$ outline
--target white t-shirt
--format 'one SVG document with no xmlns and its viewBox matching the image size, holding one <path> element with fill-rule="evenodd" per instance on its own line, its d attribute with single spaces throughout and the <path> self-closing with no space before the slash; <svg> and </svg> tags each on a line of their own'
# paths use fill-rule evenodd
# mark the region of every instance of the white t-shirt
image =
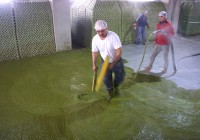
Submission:
<svg viewBox="0 0 200 140">
<path fill-rule="evenodd" d="M 101 57 L 105 60 L 107 55 L 108 55 L 110 60 L 109 61 L 111 64 L 114 60 L 114 58 L 116 50 L 117 49 L 121 47 L 122 47 L 121 41 L 120 40 L 117 34 L 111 31 L 108 31 L 107 33 L 107 37 L 103 40 L 101 40 L 98 34 L 95 35 L 92 40 L 92 52 L 100 52 Z"/>
</svg>

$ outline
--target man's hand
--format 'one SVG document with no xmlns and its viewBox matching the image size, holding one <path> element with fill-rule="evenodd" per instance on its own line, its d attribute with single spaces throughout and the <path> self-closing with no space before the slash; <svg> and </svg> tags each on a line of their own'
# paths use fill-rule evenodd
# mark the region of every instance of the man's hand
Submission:
<svg viewBox="0 0 200 140">
<path fill-rule="evenodd" d="M 115 64 L 113 63 L 109 63 L 108 68 L 108 70 L 112 70 Z"/>
<path fill-rule="evenodd" d="M 98 69 L 98 67 L 96 65 L 97 58 L 98 56 L 98 52 L 92 52 L 92 67 L 93 71 L 97 71 Z"/>
<path fill-rule="evenodd" d="M 97 66 L 93 66 L 93 70 L 94 72 L 98 70 L 98 67 Z"/>
<path fill-rule="evenodd" d="M 112 70 L 113 68 L 121 57 L 122 53 L 122 48 L 121 47 L 117 49 L 115 53 L 114 61 L 111 63 L 109 63 L 108 68 L 108 70 Z"/>
</svg>

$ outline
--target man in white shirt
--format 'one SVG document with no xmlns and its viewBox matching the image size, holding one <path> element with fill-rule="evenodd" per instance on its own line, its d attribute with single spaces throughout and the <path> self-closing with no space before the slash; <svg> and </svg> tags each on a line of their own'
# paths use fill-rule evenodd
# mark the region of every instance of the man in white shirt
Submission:
<svg viewBox="0 0 200 140">
<path fill-rule="evenodd" d="M 97 21 L 96 22 L 94 28 L 96 30 L 97 34 L 93 37 L 92 42 L 92 57 L 93 71 L 97 71 L 97 66 L 96 61 L 97 63 L 98 54 L 100 53 L 102 60 L 102 64 L 108 55 L 109 59 L 109 63 L 106 74 L 103 81 L 107 91 L 108 91 L 108 99 L 111 99 L 113 90 L 114 87 L 117 93 L 117 88 L 122 81 L 123 81 L 125 76 L 125 72 L 124 68 L 123 59 L 121 58 L 122 52 L 122 45 L 118 35 L 115 33 L 107 29 L 107 23 L 103 20 L 99 20 Z M 112 73 L 114 73 L 114 79 L 113 81 Z"/>
</svg>

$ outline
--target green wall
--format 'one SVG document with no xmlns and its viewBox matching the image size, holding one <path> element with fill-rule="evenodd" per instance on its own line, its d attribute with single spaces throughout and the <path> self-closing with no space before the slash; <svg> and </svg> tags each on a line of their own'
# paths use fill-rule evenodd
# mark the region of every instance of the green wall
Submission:
<svg viewBox="0 0 200 140">
<path fill-rule="evenodd" d="M 132 28 L 132 24 L 137 18 L 145 9 L 149 11 L 148 20 L 149 23 L 151 28 L 147 31 L 147 36 L 151 33 L 156 29 L 156 25 L 158 21 L 158 13 L 163 10 L 166 10 L 164 4 L 161 2 L 139 2 L 117 1 L 98 1 L 96 2 L 92 1 L 88 1 L 89 4 L 84 4 L 88 6 L 84 7 L 80 7 L 76 9 L 72 9 L 72 15 L 71 13 L 72 23 L 72 40 L 75 45 L 82 47 L 91 47 L 91 43 L 92 37 L 96 34 L 94 30 L 94 24 L 97 20 L 101 19 L 105 20 L 108 24 L 108 29 L 113 31 L 117 33 L 119 36 L 121 40 L 122 44 L 130 44 L 134 42 L 135 37 L 135 33 L 136 31 Z"/>
<path fill-rule="evenodd" d="M 13 2 L 12 4 L 10 3 L 4 4 L 0 4 L 0 40 L 0 61 L 28 57 L 38 55 L 48 54 L 55 53 L 56 51 L 54 32 L 53 21 L 53 17 L 50 2 Z"/>
<path fill-rule="evenodd" d="M 200 7 L 199 9 L 200 5 L 200 1 L 194 2 L 189 1 L 187 2 L 183 2 L 180 8 L 179 20 L 178 25 L 178 33 L 185 35 L 196 35 L 200 34 Z"/>
</svg>

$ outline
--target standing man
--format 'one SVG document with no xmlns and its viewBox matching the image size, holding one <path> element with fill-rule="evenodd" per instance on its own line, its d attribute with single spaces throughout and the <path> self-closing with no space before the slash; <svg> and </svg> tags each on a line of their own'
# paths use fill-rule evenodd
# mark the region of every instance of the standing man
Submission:
<svg viewBox="0 0 200 140">
<path fill-rule="evenodd" d="M 145 27 L 148 26 L 146 27 L 150 28 L 148 23 L 147 21 L 147 17 L 148 11 L 146 10 L 137 18 L 136 22 L 137 26 L 136 24 L 137 28 L 136 29 L 137 34 L 136 32 L 136 38 L 135 42 L 138 46 L 140 43 L 140 36 L 142 36 L 142 44 L 145 45 L 146 37 L 146 32 Z"/>
<path fill-rule="evenodd" d="M 104 62 L 107 56 L 109 57 L 109 63 L 106 74 L 103 81 L 105 86 L 108 93 L 108 99 L 110 100 L 112 96 L 113 89 L 115 88 L 115 89 L 117 93 L 117 88 L 122 81 L 123 81 L 125 76 L 125 72 L 124 68 L 123 59 L 121 58 L 122 52 L 122 45 L 120 40 L 117 34 L 112 31 L 109 31 L 107 28 L 107 23 L 103 20 L 99 20 L 97 21 L 96 22 L 94 28 L 96 30 L 97 34 L 93 37 L 92 42 L 92 59 L 93 71 L 97 71 L 97 66 L 96 61 L 97 63 L 98 54 L 100 53 L 102 60 L 101 64 Z M 113 78 L 112 73 L 114 73 L 114 81 Z"/>
<path fill-rule="evenodd" d="M 153 52 L 150 58 L 150 62 L 148 66 L 146 67 L 144 71 L 147 72 L 149 72 L 151 69 L 153 65 L 155 59 L 158 54 L 163 50 L 164 52 L 164 67 L 162 73 L 163 74 L 167 72 L 168 66 L 168 56 L 171 43 L 171 38 L 174 34 L 174 30 L 171 24 L 167 19 L 167 13 L 165 11 L 161 11 L 158 16 L 159 16 L 159 23 L 157 25 L 157 31 L 155 39 L 155 44 L 153 50 Z"/>
</svg>

